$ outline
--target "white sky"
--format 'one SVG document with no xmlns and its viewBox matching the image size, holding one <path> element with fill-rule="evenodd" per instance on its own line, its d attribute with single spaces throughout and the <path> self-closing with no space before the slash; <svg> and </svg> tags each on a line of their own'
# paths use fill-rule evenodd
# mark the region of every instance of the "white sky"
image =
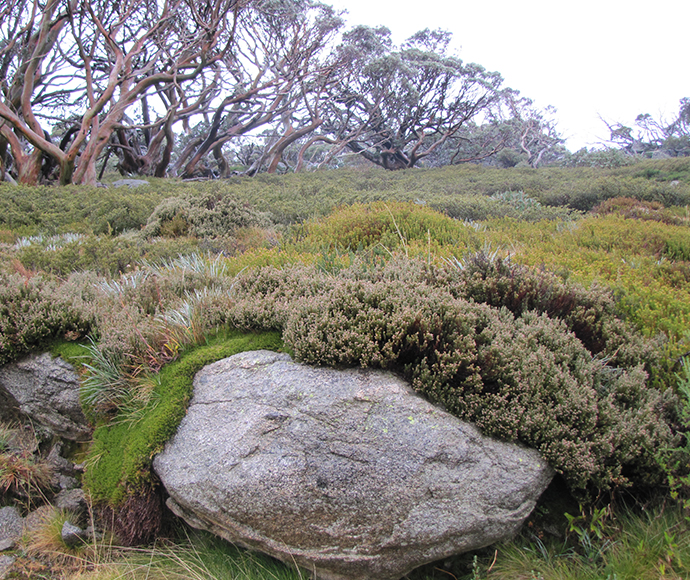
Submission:
<svg viewBox="0 0 690 580">
<path fill-rule="evenodd" d="M 392 32 L 394 42 L 399 43 L 419 30 L 441 28 L 451 31 L 454 37 L 452 48 L 465 62 L 475 62 L 502 75 L 507 86 L 518 90 L 541 108 L 552 104 L 557 110 L 558 128 L 572 151 L 599 143 L 608 137 L 608 130 L 599 115 L 609 121 L 632 125 L 638 113 L 649 113 L 656 118 L 670 118 L 678 111 L 680 98 L 690 96 L 690 0 L 579 0 L 575 1 L 541 0 L 396 0 L 323 0 L 328 4 L 347 11 L 347 24 L 386 25 Z"/>
</svg>

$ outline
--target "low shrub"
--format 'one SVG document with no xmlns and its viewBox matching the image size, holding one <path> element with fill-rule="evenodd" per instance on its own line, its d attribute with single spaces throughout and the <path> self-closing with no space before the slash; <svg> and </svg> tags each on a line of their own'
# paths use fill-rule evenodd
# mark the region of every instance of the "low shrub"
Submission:
<svg viewBox="0 0 690 580">
<path fill-rule="evenodd" d="M 482 221 L 489 219 L 510 218 L 534 222 L 545 220 L 555 220 L 559 221 L 575 219 L 580 216 L 580 212 L 566 207 L 558 207 L 541 204 L 538 200 L 527 195 L 523 192 L 504 191 L 495 193 L 491 195 L 460 195 L 434 196 L 429 202 L 429 206 L 455 219 L 461 220 Z"/>
<path fill-rule="evenodd" d="M 72 232 L 102 234 L 118 234 L 128 230 L 138 229 L 145 224 L 148 216 L 165 195 L 152 186 L 131 190 L 127 188 L 99 188 L 88 186 L 71 186 L 59 187 L 12 185 L 0 183 L 0 224 L 23 235 L 40 233 L 53 234 Z"/>
<path fill-rule="evenodd" d="M 134 270 L 142 260 L 157 261 L 195 252 L 199 245 L 198 241 L 187 238 L 171 240 L 160 239 L 144 241 L 133 236 L 122 236 L 116 237 L 91 235 L 67 239 L 62 242 L 53 238 L 29 239 L 17 244 L 17 258 L 25 268 L 35 271 L 40 270 L 64 277 L 73 272 L 90 271 L 102 276 L 116 276 Z"/>
<path fill-rule="evenodd" d="M 575 283 L 565 283 L 562 278 L 543 268 L 538 269 L 530 268 L 494 254 L 479 251 L 459 260 L 447 260 L 445 269 L 435 270 L 435 284 L 446 286 L 452 295 L 498 308 L 504 307 L 517 316 L 535 311 L 563 321 L 567 327 L 593 355 L 599 355 L 612 365 L 630 367 L 643 364 L 650 374 L 658 364 L 661 355 L 660 344 L 645 339 L 635 332 L 633 327 L 621 320 L 616 301 L 610 290 L 594 284 L 588 288 Z"/>
<path fill-rule="evenodd" d="M 356 204 L 338 208 L 328 217 L 318 220 L 309 221 L 293 231 L 293 242 L 300 250 L 313 251 L 324 248 L 332 248 L 342 251 L 356 251 L 367 250 L 376 246 L 389 253 L 398 249 L 409 254 L 417 255 L 422 254 L 435 255 L 445 246 L 465 248 L 477 246 L 479 237 L 476 231 L 432 209 L 415 203 L 375 202 L 367 204 Z"/>
<path fill-rule="evenodd" d="M 427 263 L 401 260 L 379 269 L 361 263 L 334 276 L 306 267 L 281 270 L 267 269 L 240 276 L 236 289 L 237 301 L 230 320 L 239 327 L 283 329 L 283 338 L 298 359 L 313 364 L 381 367 L 401 370 L 411 379 L 414 388 L 458 416 L 479 425 L 486 433 L 508 440 L 518 440 L 539 450 L 555 469 L 562 473 L 575 493 L 584 494 L 635 483 L 646 487 L 658 484 L 664 476 L 655 459 L 655 450 L 674 441 L 674 433 L 667 420 L 677 402 L 670 391 L 664 394 L 646 385 L 645 356 L 654 354 L 654 346 L 635 336 L 639 348 L 617 355 L 624 337 L 634 335 L 630 329 L 607 322 L 606 300 L 600 299 L 602 310 L 598 328 L 595 314 L 577 304 L 597 306 L 597 298 L 564 288 L 560 298 L 555 290 L 540 303 L 538 283 L 533 289 L 532 301 L 544 311 L 535 310 L 528 298 L 511 313 L 502 302 L 511 303 L 509 290 L 491 305 L 463 297 L 463 283 L 456 277 L 457 289 L 447 273 L 434 278 Z M 569 329 L 581 318 L 590 322 L 589 340 L 598 332 L 601 351 L 609 356 L 596 357 Z M 548 305 L 560 304 L 564 296 L 561 319 L 547 315 Z"/>
<path fill-rule="evenodd" d="M 676 356 L 685 351 L 674 345 L 681 342 L 690 324 L 690 286 L 687 274 L 690 265 L 687 261 L 671 260 L 664 255 L 668 240 L 677 240 L 680 252 L 687 240 L 687 227 L 658 222 L 624 218 L 618 215 L 586 217 L 576 223 L 564 224 L 544 222 L 537 224 L 504 220 L 487 222 L 486 238 L 497 247 L 510 247 L 512 260 L 532 267 L 546 266 L 573 281 L 588 287 L 595 283 L 611 289 L 617 298 L 617 311 L 645 335 L 651 337 L 664 333 L 671 344 L 671 350 Z"/>
<path fill-rule="evenodd" d="M 628 197 L 615 197 L 599 204 L 592 209 L 592 213 L 603 215 L 612 214 L 617 214 L 630 219 L 652 220 L 674 225 L 681 225 L 684 221 L 678 216 L 658 202 L 647 202 Z"/>
<path fill-rule="evenodd" d="M 27 278 L 18 274 L 0 274 L 0 364 L 5 364 L 34 349 L 47 346 L 51 342 L 57 339 L 64 338 L 75 340 L 87 334 L 95 323 L 94 315 L 89 305 L 94 295 L 89 283 L 91 279 L 87 276 L 73 276 L 65 284 L 46 276 L 35 276 Z"/>
<path fill-rule="evenodd" d="M 146 238 L 158 236 L 176 237 L 186 235 L 192 235 L 196 237 L 215 237 L 232 235 L 238 228 L 259 227 L 269 227 L 272 223 L 268 215 L 251 209 L 248 204 L 239 202 L 230 195 L 212 192 L 200 196 L 170 197 L 157 206 L 149 218 L 141 234 Z"/>
</svg>

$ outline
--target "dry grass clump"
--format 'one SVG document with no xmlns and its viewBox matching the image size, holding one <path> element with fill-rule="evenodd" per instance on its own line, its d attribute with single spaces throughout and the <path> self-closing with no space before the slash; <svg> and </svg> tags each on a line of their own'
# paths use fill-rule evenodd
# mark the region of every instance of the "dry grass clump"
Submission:
<svg viewBox="0 0 690 580">
<path fill-rule="evenodd" d="M 37 453 L 38 447 L 38 441 L 35 433 L 32 429 L 0 423 L 0 496 L 8 500 L 13 500 L 30 508 L 40 504 L 45 500 L 46 496 L 51 494 L 54 475 L 53 467 Z"/>
<path fill-rule="evenodd" d="M 50 489 L 53 475 L 53 471 L 50 465 L 43 461 L 37 459 L 31 454 L 24 452 L 0 453 L 0 490 L 3 494 L 25 498 L 29 503 L 43 497 L 45 490 Z"/>
<path fill-rule="evenodd" d="M 232 301 L 231 293 L 233 281 L 226 273 L 226 259 L 221 256 L 215 258 L 193 254 L 155 264 L 145 264 L 142 269 L 112 280 L 101 280 L 97 285 L 98 313 L 95 326 L 97 339 L 88 348 L 90 359 L 85 365 L 88 371 L 84 384 L 84 403 L 96 414 L 112 414 L 124 407 L 145 406 L 149 400 L 146 394 L 151 392 L 149 374 L 157 372 L 166 364 L 177 359 L 184 350 L 202 343 L 206 336 L 226 324 Z"/>
</svg>

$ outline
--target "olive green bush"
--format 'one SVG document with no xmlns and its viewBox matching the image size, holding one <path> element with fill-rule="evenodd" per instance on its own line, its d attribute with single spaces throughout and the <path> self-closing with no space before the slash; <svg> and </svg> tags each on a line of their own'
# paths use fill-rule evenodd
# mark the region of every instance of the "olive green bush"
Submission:
<svg viewBox="0 0 690 580">
<path fill-rule="evenodd" d="M 462 220 L 482 221 L 493 218 L 511 218 L 534 222 L 545 220 L 569 220 L 576 219 L 582 213 L 567 207 L 561 207 L 550 205 L 545 205 L 521 191 L 509 191 L 497 192 L 490 195 L 452 195 L 440 197 L 435 197 L 428 203 L 431 207 L 455 219 Z"/>
<path fill-rule="evenodd" d="M 37 233 L 54 234 L 72 232 L 102 234 L 118 234 L 128 230 L 138 229 L 144 224 L 155 207 L 166 195 L 152 186 L 143 187 L 132 190 L 125 188 L 116 189 L 85 186 L 72 186 L 60 187 L 12 185 L 0 183 L 0 225 L 18 232 L 22 235 L 32 235 Z"/>
<path fill-rule="evenodd" d="M 52 237 L 47 238 L 37 237 L 22 239 L 15 244 L 17 258 L 26 269 L 48 272 L 63 277 L 73 272 L 90 271 L 103 276 L 116 276 L 135 269 L 141 260 L 159 261 L 198 251 L 199 241 L 190 238 L 145 240 L 129 235 L 113 237 L 105 235 L 99 236 L 85 235 L 56 238 Z"/>
<path fill-rule="evenodd" d="M 157 236 L 177 237 L 183 235 L 192 235 L 198 237 L 214 237 L 231 235 L 239 228 L 254 227 L 268 227 L 273 224 L 267 214 L 253 210 L 248 204 L 239 202 L 230 195 L 209 193 L 201 196 L 173 197 L 166 199 L 157 206 L 149 218 L 141 234 L 146 238 Z"/>
<path fill-rule="evenodd" d="M 338 170 L 277 176 L 262 174 L 255 177 L 191 183 L 174 180 L 151 179 L 150 185 L 132 190 L 73 186 L 61 188 L 0 185 L 0 228 L 21 235 L 50 234 L 71 232 L 105 234 L 115 234 L 144 227 L 147 236 L 179 236 L 198 227 L 199 235 L 226 235 L 240 223 L 266 223 L 260 212 L 270 212 L 272 222 L 287 225 L 330 214 L 338 206 L 377 201 L 422 203 L 457 219 L 474 221 L 503 217 L 534 221 L 570 219 L 579 210 L 588 210 L 609 199 L 623 196 L 670 206 L 690 205 L 690 167 L 684 158 L 643 162 L 628 166 L 606 168 L 590 167 L 558 167 L 497 169 L 472 164 L 395 172 L 375 168 Z M 528 207 L 514 196 L 519 192 L 533 202 Z M 159 215 L 151 215 L 157 205 Z M 175 199 L 163 206 L 163 200 Z"/>
<path fill-rule="evenodd" d="M 75 275 L 64 283 L 47 276 L 40 275 L 27 278 L 19 274 L 0 273 L 0 365 L 9 362 L 34 349 L 47 346 L 52 341 L 65 338 L 75 340 L 86 335 L 95 324 L 95 314 L 90 305 L 94 295 L 91 285 L 94 277 L 86 275 Z"/>
<path fill-rule="evenodd" d="M 539 303 L 540 291 L 549 281 L 546 276 L 530 276 L 517 269 L 511 273 L 522 276 L 532 296 L 505 288 L 492 305 L 481 300 L 471 272 L 449 267 L 434 275 L 434 265 L 400 258 L 383 267 L 364 261 L 333 276 L 306 266 L 278 270 L 269 268 L 241 275 L 235 287 L 236 302 L 229 320 L 238 327 L 282 330 L 284 341 L 298 359 L 313 364 L 370 366 L 397 370 L 409 377 L 414 388 L 458 416 L 475 423 L 487 433 L 508 440 L 517 440 L 538 449 L 554 468 L 564 476 L 574 493 L 584 494 L 632 484 L 652 487 L 665 479 L 656 459 L 655 449 L 674 443 L 674 431 L 668 420 L 678 402 L 671 392 L 662 393 L 648 386 L 643 360 L 654 353 L 654 346 L 635 336 L 638 347 L 618 356 L 622 342 L 635 335 L 630 328 L 607 321 L 606 299 L 551 284 L 554 290 Z M 603 354 L 598 357 L 570 330 L 580 319 L 590 324 L 585 335 Z M 499 267 L 495 273 L 498 288 L 506 274 Z M 548 313 L 549 307 L 561 304 L 562 310 Z M 514 302 L 517 295 L 525 298 L 523 303 Z M 514 313 L 503 302 L 513 305 Z"/>
</svg>

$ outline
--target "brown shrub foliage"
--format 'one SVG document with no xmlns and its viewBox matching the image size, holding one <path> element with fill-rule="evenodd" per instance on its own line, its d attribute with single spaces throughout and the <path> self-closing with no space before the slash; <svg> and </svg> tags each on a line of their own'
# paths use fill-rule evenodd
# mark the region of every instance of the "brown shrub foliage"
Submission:
<svg viewBox="0 0 690 580">
<path fill-rule="evenodd" d="M 499 263 L 482 278 L 477 269 L 435 268 L 419 261 L 398 260 L 378 268 L 362 262 L 334 277 L 304 266 L 282 270 L 266 269 L 243 276 L 237 287 L 237 301 L 230 320 L 238 326 L 280 329 L 298 359 L 313 364 L 381 367 L 401 371 L 410 379 L 414 388 L 456 415 L 477 424 L 485 433 L 509 440 L 518 440 L 539 450 L 557 471 L 563 474 L 574 492 L 583 494 L 631 484 L 656 485 L 664 476 L 655 459 L 655 449 L 674 442 L 674 434 L 666 419 L 677 400 L 647 386 L 644 364 L 656 349 L 615 317 L 613 299 L 598 289 L 588 293 L 547 276 Z M 637 346 L 624 350 L 621 345 L 632 338 Z"/>
</svg>

